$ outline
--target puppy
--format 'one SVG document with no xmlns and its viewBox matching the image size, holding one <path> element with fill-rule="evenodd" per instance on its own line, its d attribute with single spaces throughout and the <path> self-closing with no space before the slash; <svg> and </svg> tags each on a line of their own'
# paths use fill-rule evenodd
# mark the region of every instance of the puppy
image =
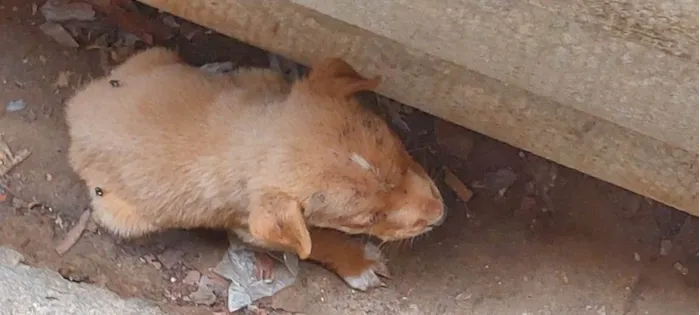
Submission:
<svg viewBox="0 0 700 315">
<path fill-rule="evenodd" d="M 387 273 L 378 248 L 356 242 L 347 234 L 368 234 L 385 241 L 411 238 L 431 230 L 443 221 L 445 212 L 441 195 L 430 177 L 409 155 L 398 138 L 380 118 L 361 106 L 353 97 L 356 92 L 375 89 L 380 79 L 363 77 L 341 59 L 327 59 L 317 64 L 307 78 L 290 85 L 278 73 L 263 69 L 244 69 L 229 75 L 213 75 L 182 63 L 176 54 L 163 48 L 152 48 L 131 57 L 106 77 L 92 81 L 67 102 L 66 115 L 70 138 L 69 158 L 71 166 L 85 182 L 90 192 L 93 216 L 100 225 L 121 237 L 136 237 L 170 228 L 215 228 L 234 232 L 245 242 L 267 249 L 295 252 L 300 258 L 314 260 L 329 267 L 355 289 L 365 290 L 382 284 L 377 274 Z"/>
</svg>

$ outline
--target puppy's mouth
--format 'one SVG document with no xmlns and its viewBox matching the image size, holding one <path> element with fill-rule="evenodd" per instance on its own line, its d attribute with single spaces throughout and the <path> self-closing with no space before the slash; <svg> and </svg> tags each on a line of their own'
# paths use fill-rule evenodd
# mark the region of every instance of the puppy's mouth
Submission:
<svg viewBox="0 0 700 315">
<path fill-rule="evenodd" d="M 392 242 L 405 240 L 415 238 L 430 232 L 436 227 L 434 226 L 429 226 L 417 231 L 413 230 L 409 231 L 398 231 L 390 235 L 372 235 L 378 238 L 384 242 Z"/>
</svg>

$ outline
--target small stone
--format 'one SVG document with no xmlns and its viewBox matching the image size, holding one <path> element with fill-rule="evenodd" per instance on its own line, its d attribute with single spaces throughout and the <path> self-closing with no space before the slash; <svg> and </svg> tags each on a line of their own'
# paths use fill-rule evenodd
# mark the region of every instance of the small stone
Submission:
<svg viewBox="0 0 700 315">
<path fill-rule="evenodd" d="M 169 279 L 171 283 L 173 283 L 177 282 L 177 278 L 173 277 L 172 277 Z"/>
<path fill-rule="evenodd" d="M 455 298 L 455 300 L 460 301 L 464 301 L 470 299 L 472 296 L 472 294 L 468 293 L 459 293 Z"/>
<path fill-rule="evenodd" d="M 683 275 L 688 275 L 689 271 L 689 269 L 685 266 L 679 262 L 677 262 L 672 266 Z"/>
<path fill-rule="evenodd" d="M 659 253 L 659 255 L 664 256 L 668 256 L 673 247 L 673 243 L 671 240 L 665 239 L 660 242 Z"/>
<path fill-rule="evenodd" d="M 61 0 L 48 0 L 41 6 L 40 11 L 46 20 L 52 22 L 61 22 L 70 20 L 91 21 L 95 19 L 95 12 L 91 4 L 80 2 L 69 2 Z"/>
<path fill-rule="evenodd" d="M 194 303 L 200 305 L 205 305 L 209 306 L 213 305 L 217 298 L 217 297 L 213 290 L 205 286 L 200 285 L 197 290 L 189 295 L 190 300 Z"/>
<path fill-rule="evenodd" d="M 184 256 L 184 252 L 183 251 L 175 250 L 166 250 L 166 251 L 162 253 L 157 256 L 159 261 L 161 262 L 166 269 L 171 269 L 179 263 Z"/>
<path fill-rule="evenodd" d="M 26 104 L 24 100 L 22 99 L 17 99 L 19 100 L 15 100 L 9 101 L 6 107 L 6 111 L 9 112 L 13 112 L 22 110 L 26 108 Z"/>
<path fill-rule="evenodd" d="M 66 47 L 76 48 L 80 46 L 79 45 L 68 31 L 62 26 L 58 24 L 51 22 L 46 22 L 39 27 L 42 32 L 53 39 L 58 43 Z"/>
<path fill-rule="evenodd" d="M 109 82 L 111 86 L 117 88 L 115 87 L 120 87 L 121 85 L 120 81 L 118 80 L 110 80 Z"/>
<path fill-rule="evenodd" d="M 81 271 L 77 269 L 69 267 L 62 267 L 58 269 L 58 272 L 63 278 L 72 282 L 78 283 L 87 282 L 91 282 L 89 276 L 88 276 Z"/>
<path fill-rule="evenodd" d="M 68 71 L 61 71 L 58 75 L 58 76 L 54 84 L 57 88 L 63 88 L 68 86 L 69 85 L 69 81 L 72 74 L 72 72 Z"/>
<path fill-rule="evenodd" d="M 162 263 L 157 260 L 156 257 L 150 254 L 147 254 L 140 258 L 139 259 L 145 263 L 147 263 L 153 266 L 156 270 L 160 270 L 162 267 Z"/>
<path fill-rule="evenodd" d="M 641 261 L 641 258 L 639 253 L 635 252 L 634 255 L 634 260 L 638 262 Z"/>
<path fill-rule="evenodd" d="M 186 273 L 186 276 L 182 279 L 182 283 L 185 284 L 190 285 L 194 285 L 198 284 L 201 277 L 201 273 L 199 271 L 195 270 L 191 270 Z"/>
<path fill-rule="evenodd" d="M 213 291 L 215 295 L 220 296 L 224 296 L 227 294 L 229 283 L 228 281 L 222 278 L 216 276 L 212 276 L 206 275 L 208 276 L 202 276 L 199 281 L 198 285 L 201 287 L 205 287 L 209 288 Z"/>
<path fill-rule="evenodd" d="M 53 178 L 51 174 L 47 173 L 46 175 L 45 173 L 45 179 L 48 181 L 52 181 Z"/>
</svg>

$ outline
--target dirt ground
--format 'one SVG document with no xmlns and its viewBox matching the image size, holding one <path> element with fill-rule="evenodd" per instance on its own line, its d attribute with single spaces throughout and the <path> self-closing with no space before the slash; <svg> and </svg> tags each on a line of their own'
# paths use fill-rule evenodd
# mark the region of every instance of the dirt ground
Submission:
<svg viewBox="0 0 700 315">
<path fill-rule="evenodd" d="M 698 312 L 698 219 L 567 168 L 556 165 L 489 138 L 449 124 L 419 112 L 403 108 L 388 115 L 413 154 L 435 175 L 447 200 L 450 212 L 446 223 L 436 231 L 411 243 L 388 248 L 393 278 L 387 281 L 387 287 L 366 293 L 351 290 L 333 274 L 313 264 L 303 264 L 299 281 L 292 287 L 258 303 L 257 314 L 516 314 L 693 314 Z M 224 310 L 225 305 L 221 297 L 212 305 L 196 305 L 189 294 L 198 286 L 181 282 L 194 269 L 206 277 L 222 256 L 226 246 L 224 235 L 209 231 L 172 231 L 133 242 L 122 242 L 92 226 L 68 254 L 61 258 L 53 249 L 87 206 L 85 188 L 66 162 L 67 135 L 63 115 L 63 101 L 81 84 L 103 73 L 112 61 L 130 52 L 115 47 L 104 49 L 66 48 L 45 35 L 38 27 L 45 20 L 30 1 L 3 0 L 0 6 L 0 133 L 15 153 L 27 148 L 32 154 L 0 180 L 0 226 L 0 244 L 10 246 L 24 253 L 30 264 L 55 269 L 71 280 L 95 283 L 121 295 L 152 300 L 174 314 L 210 314 Z M 268 54 L 219 35 L 208 33 L 178 20 L 177 37 L 170 40 L 193 65 L 216 61 L 233 61 L 238 65 L 268 66 Z M 467 203 L 460 199 L 443 180 L 446 167 L 475 192 Z M 387 102 L 365 94 L 367 104 L 387 113 Z M 27 107 L 13 110 L 5 105 L 21 99 Z M 107 34 L 118 34 L 111 26 L 104 25 Z"/>
</svg>

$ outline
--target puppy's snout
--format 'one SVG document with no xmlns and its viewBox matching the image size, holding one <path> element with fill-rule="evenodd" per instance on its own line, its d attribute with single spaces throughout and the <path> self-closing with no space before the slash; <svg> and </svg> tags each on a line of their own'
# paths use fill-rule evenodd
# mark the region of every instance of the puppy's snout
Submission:
<svg viewBox="0 0 700 315">
<path fill-rule="evenodd" d="M 447 216 L 447 209 L 443 204 L 441 208 L 440 216 L 437 220 L 430 224 L 431 227 L 436 227 L 441 226 L 444 222 Z"/>
</svg>

